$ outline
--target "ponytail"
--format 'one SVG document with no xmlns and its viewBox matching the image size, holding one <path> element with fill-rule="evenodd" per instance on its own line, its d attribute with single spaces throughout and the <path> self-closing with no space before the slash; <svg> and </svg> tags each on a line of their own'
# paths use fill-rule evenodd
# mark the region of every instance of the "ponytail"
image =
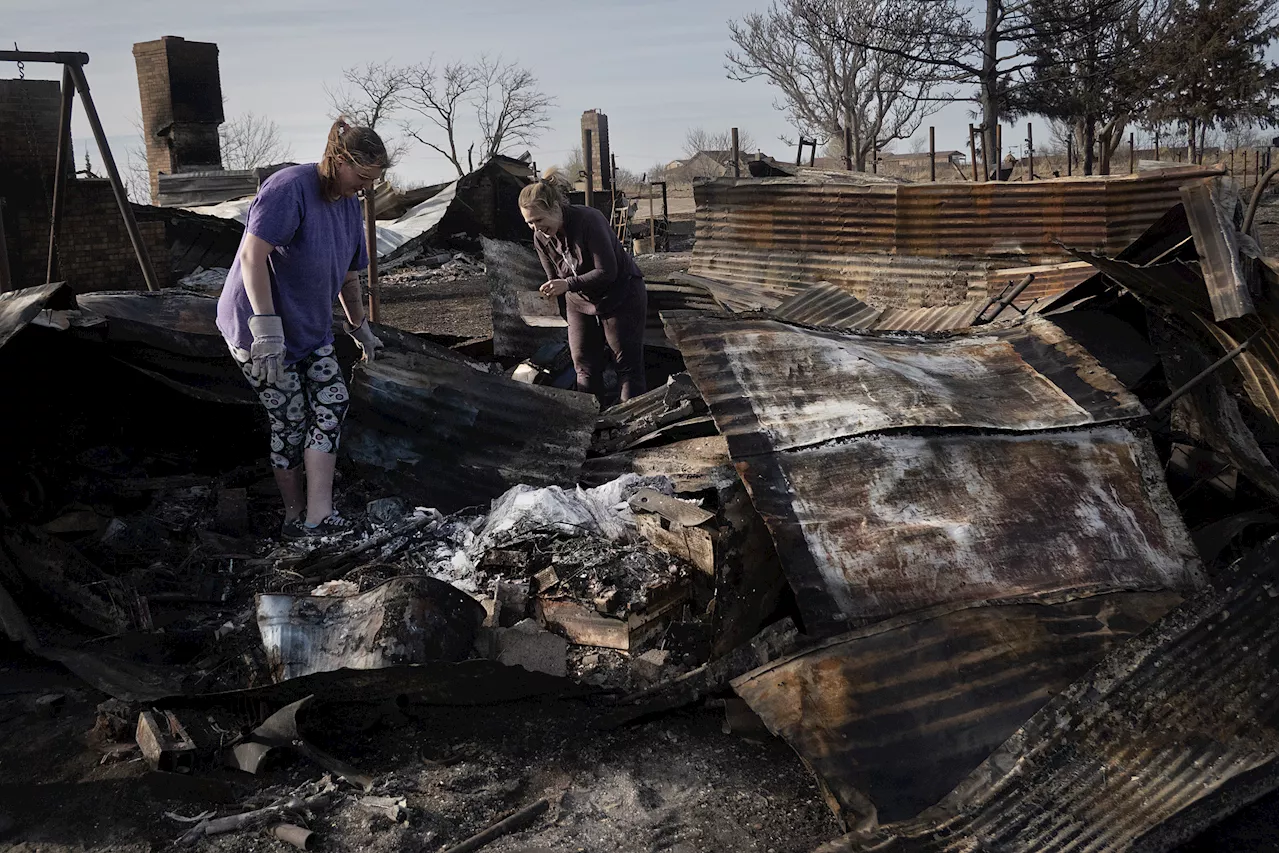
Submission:
<svg viewBox="0 0 1280 853">
<path fill-rule="evenodd" d="M 392 165 L 385 146 L 379 135 L 371 128 L 350 125 L 345 116 L 339 116 L 329 131 L 323 156 L 318 165 L 322 194 L 329 200 L 336 200 L 340 195 L 338 188 L 338 167 L 343 162 L 348 162 L 362 168 L 375 167 L 385 170 Z"/>
</svg>

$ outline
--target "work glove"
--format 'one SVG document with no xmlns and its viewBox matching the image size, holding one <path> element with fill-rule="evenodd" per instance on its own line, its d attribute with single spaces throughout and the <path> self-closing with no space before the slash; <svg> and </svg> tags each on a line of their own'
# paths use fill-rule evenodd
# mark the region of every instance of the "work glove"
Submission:
<svg viewBox="0 0 1280 853">
<path fill-rule="evenodd" d="M 359 325 L 354 327 L 344 322 L 345 331 L 357 342 L 363 355 L 363 361 L 370 363 L 374 361 L 376 349 L 381 348 L 385 345 L 373 332 L 366 317 Z"/>
<path fill-rule="evenodd" d="M 273 386 L 283 373 L 286 348 L 281 317 L 275 314 L 251 315 L 248 324 L 253 340 L 250 350 L 250 374 L 254 379 Z"/>
</svg>

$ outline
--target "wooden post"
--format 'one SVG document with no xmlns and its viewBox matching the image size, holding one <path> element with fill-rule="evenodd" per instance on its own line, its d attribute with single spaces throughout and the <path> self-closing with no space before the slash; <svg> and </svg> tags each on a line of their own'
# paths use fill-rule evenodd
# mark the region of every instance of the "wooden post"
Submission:
<svg viewBox="0 0 1280 853">
<path fill-rule="evenodd" d="M 972 123 L 968 124 L 969 131 L 969 144 L 971 164 L 973 179 L 975 183 L 978 181 L 978 168 L 974 138 L 974 127 Z"/>
<path fill-rule="evenodd" d="M 69 67 L 64 65 L 61 87 L 61 99 L 59 133 L 56 156 L 47 264 L 46 283 L 53 282 L 58 271 L 58 242 L 62 215 L 65 204 L 65 193 L 66 175 L 71 155 L 71 117 L 75 86 Z"/>
<path fill-rule="evenodd" d="M 1160 160 L 1160 133 L 1158 125 L 1154 131 L 1155 155 L 1155 159 L 1158 163 Z"/>
<path fill-rule="evenodd" d="M 934 126 L 929 126 L 929 133 L 930 172 L 930 182 L 936 182 L 936 160 L 935 137 L 935 130 Z"/>
<path fill-rule="evenodd" d="M 1229 176 L 1234 180 L 1234 173 L 1235 169 L 1234 165 L 1235 161 L 1235 150 L 1236 149 L 1232 148 L 1229 153 Z"/>
<path fill-rule="evenodd" d="M 1131 132 L 1129 136 L 1129 171 L 1131 175 L 1135 172 L 1135 158 L 1134 133 Z"/>
<path fill-rule="evenodd" d="M 995 135 L 994 168 L 997 181 L 1003 180 L 1002 160 L 1003 156 L 1002 126 L 997 122 Z"/>
<path fill-rule="evenodd" d="M 852 132 L 850 123 L 846 122 L 844 137 L 844 151 L 845 167 L 847 171 L 852 171 L 854 163 L 853 154 L 853 149 Z"/>
<path fill-rule="evenodd" d="M 366 223 L 366 241 L 369 260 L 368 267 L 368 322 L 373 323 L 380 323 L 380 292 L 378 278 L 378 260 L 374 192 L 371 190 L 365 193 L 364 204 L 364 211 Z"/>
<path fill-rule="evenodd" d="M 816 139 L 810 139 L 809 143 L 810 145 L 810 155 L 809 166 L 814 167 L 816 159 Z"/>
<path fill-rule="evenodd" d="M 1027 127 L 1027 137 L 1026 142 L 1027 148 L 1028 170 L 1028 180 L 1035 180 L 1034 169 L 1033 129 L 1029 121 Z"/>
<path fill-rule="evenodd" d="M 878 146 L 873 142 L 872 157 L 872 174 L 878 174 Z"/>
<path fill-rule="evenodd" d="M 733 173 L 735 178 L 741 177 L 740 172 L 739 129 L 736 126 L 731 129 L 731 150 Z"/>
<path fill-rule="evenodd" d="M 800 135 L 798 143 L 796 159 L 795 164 L 797 167 L 801 165 L 804 145 L 805 144 L 804 137 Z"/>
<path fill-rule="evenodd" d="M 1073 158 L 1073 133 L 1069 133 L 1067 139 L 1067 176 L 1072 176 Z"/>
<path fill-rule="evenodd" d="M 592 146 L 593 142 L 593 130 L 585 127 L 582 132 L 585 169 L 585 189 L 584 200 L 587 207 L 594 207 L 594 191 L 593 156 Z"/>
<path fill-rule="evenodd" d="M 81 97 L 83 106 L 111 184 L 113 191 L 147 287 L 151 291 L 159 291 L 159 283 L 145 245 L 142 240 L 138 225 L 111 152 L 85 77 L 82 67 L 69 61 L 64 67 L 70 71 L 77 91 Z"/>
<path fill-rule="evenodd" d="M 670 235 L 668 206 L 667 183 L 664 179 L 661 183 L 662 191 L 662 206 L 664 217 L 664 251 L 669 251 L 669 235 Z"/>
</svg>

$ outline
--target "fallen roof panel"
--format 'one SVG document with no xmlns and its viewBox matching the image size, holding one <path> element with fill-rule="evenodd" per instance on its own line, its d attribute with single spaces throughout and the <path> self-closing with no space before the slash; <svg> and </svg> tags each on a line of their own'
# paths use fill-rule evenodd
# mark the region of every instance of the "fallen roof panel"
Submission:
<svg viewBox="0 0 1280 853">
<path fill-rule="evenodd" d="M 937 339 L 913 336 L 865 335 L 797 328 L 774 320 L 673 313 L 664 315 L 669 337 L 676 341 L 735 458 L 755 453 L 799 447 L 876 431 L 912 426 L 963 427 L 1020 430 L 1084 425 L 1145 414 L 1141 404 L 1077 345 L 1052 324 L 1034 317 L 1010 330 Z"/>
<path fill-rule="evenodd" d="M 1233 190 L 1221 179 L 1208 178 L 1190 182 L 1180 190 L 1213 310 L 1213 318 L 1217 321 L 1241 317 L 1254 312 L 1255 308 L 1240 260 L 1239 236 L 1233 218 L 1238 199 Z"/>
<path fill-rule="evenodd" d="M 960 607 L 949 605 L 888 620 L 834 638 L 756 669 L 732 682 L 736 693 L 803 757 L 822 782 L 837 816 L 849 827 L 909 818 L 940 800 L 1053 695 L 1087 672 L 1106 652 L 1138 633 L 1182 600 L 1176 593 L 1114 593 L 1054 603 L 1002 602 Z"/>
<path fill-rule="evenodd" d="M 938 804 L 910 820 L 853 833 L 822 848 L 820 853 L 969 853 L 976 850 L 1035 853 L 1046 850 L 1113 851 L 1166 851 L 1276 785 L 1278 613 L 1276 592 L 1277 544 L 1274 538 L 1146 632 L 1113 652 L 1092 672 L 1052 699 Z"/>
<path fill-rule="evenodd" d="M 1199 583 L 1197 555 L 1162 478 L 1162 470 L 1149 437 L 1114 425 L 1075 431 L 976 435 L 949 432 L 935 435 L 898 434 L 860 437 L 820 447 L 734 459 L 760 513 L 769 525 L 809 633 L 828 635 L 928 606 L 1088 589 L 1188 589 Z"/>
<path fill-rule="evenodd" d="M 74 290 L 64 282 L 56 282 L 18 290 L 0 293 L 0 346 L 4 345 L 15 335 L 35 319 L 39 313 L 49 307 L 70 308 L 75 304 Z"/>
</svg>

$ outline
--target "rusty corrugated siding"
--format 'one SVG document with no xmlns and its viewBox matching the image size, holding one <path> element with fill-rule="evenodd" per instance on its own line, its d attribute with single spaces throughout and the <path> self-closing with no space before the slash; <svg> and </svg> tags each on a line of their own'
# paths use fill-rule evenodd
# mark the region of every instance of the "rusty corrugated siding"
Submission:
<svg viewBox="0 0 1280 853">
<path fill-rule="evenodd" d="M 1175 592 L 1125 592 L 1054 603 L 1005 602 L 965 607 L 944 606 L 875 624 L 831 639 L 750 672 L 732 682 L 734 689 L 776 734 L 786 739 L 819 776 L 839 817 L 850 827 L 876 818 L 882 823 L 911 817 L 940 800 L 1046 702 L 1097 663 L 1105 653 L 1141 631 L 1182 600 Z"/>
<path fill-rule="evenodd" d="M 1274 538 L 1214 581 L 1214 585 L 1173 611 L 1146 632 L 1113 652 L 1092 672 L 1055 697 L 940 802 L 911 820 L 857 832 L 821 848 L 820 853 L 967 853 L 977 850 L 1027 853 L 1059 849 L 1097 853 L 1169 850 L 1276 785 L 1278 615 L 1275 588 L 1277 544 Z"/>
<path fill-rule="evenodd" d="M 987 268 L 1053 264 L 1071 259 L 1054 241 L 1112 254 L 1124 248 L 1179 200 L 1179 185 L 1217 171 L 1180 171 L 1102 178 L 1070 178 L 1024 183 L 953 183 L 862 186 L 782 178 L 713 180 L 696 186 L 696 240 L 690 273 L 743 286 L 798 290 L 822 280 L 842 285 L 876 304 L 893 305 L 874 298 L 879 284 L 882 299 L 897 292 L 875 279 L 897 276 L 900 291 L 916 290 L 896 308 L 951 304 L 969 299 L 969 281 L 985 292 Z M 942 263 L 931 269 L 920 263 L 928 258 Z"/>
</svg>

